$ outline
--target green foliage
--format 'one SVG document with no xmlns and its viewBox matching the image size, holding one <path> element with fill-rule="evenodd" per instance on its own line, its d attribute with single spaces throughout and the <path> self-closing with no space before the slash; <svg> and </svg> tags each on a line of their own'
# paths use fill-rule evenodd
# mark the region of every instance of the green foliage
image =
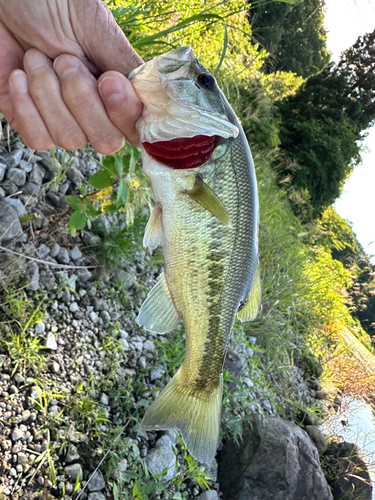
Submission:
<svg viewBox="0 0 375 500">
<path fill-rule="evenodd" d="M 279 104 L 279 109 L 281 118 L 280 135 L 281 142 L 280 146 L 287 156 L 298 164 L 297 168 L 286 168 L 283 174 L 289 176 L 293 185 L 300 189 L 307 189 L 313 207 L 317 214 L 324 208 L 329 206 L 340 195 L 345 181 L 349 176 L 354 166 L 360 160 L 357 142 L 360 138 L 359 132 L 355 125 L 346 114 L 346 107 L 350 105 L 347 82 L 343 76 L 337 76 L 329 68 L 317 75 L 309 78 L 295 95 Z"/>
<path fill-rule="evenodd" d="M 293 5 L 279 2 L 270 2 L 266 0 L 262 0 L 252 5 L 250 13 L 254 36 L 261 46 L 266 48 L 270 55 L 265 66 L 266 72 L 283 71 L 295 73 L 305 78 L 321 71 L 329 61 L 329 54 L 326 47 L 326 33 L 324 25 L 324 2 L 320 0 L 308 0 L 297 2 Z"/>
<path fill-rule="evenodd" d="M 140 167 L 140 151 L 129 145 L 112 156 L 106 156 L 99 170 L 88 179 L 88 184 L 95 189 L 89 193 L 82 187 L 80 197 L 72 196 L 67 196 L 67 202 L 74 211 L 70 218 L 69 225 L 70 232 L 74 236 L 78 230 L 83 230 L 86 226 L 91 229 L 95 218 L 104 213 L 124 212 L 125 224 L 132 225 L 137 214 L 142 212 L 145 205 L 152 203 L 151 191 L 145 176 Z"/>
</svg>

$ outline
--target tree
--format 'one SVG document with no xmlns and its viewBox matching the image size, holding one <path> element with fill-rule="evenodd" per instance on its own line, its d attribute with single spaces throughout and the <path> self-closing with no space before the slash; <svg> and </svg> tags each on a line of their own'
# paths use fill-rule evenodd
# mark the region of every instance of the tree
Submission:
<svg viewBox="0 0 375 500">
<path fill-rule="evenodd" d="M 253 36 L 259 42 L 261 47 L 265 47 L 270 54 L 265 71 L 270 72 L 281 70 L 293 72 L 300 76 L 307 77 L 316 73 L 323 69 L 328 62 L 330 57 L 326 47 L 326 32 L 324 26 L 324 9 L 325 5 L 323 0 L 306 0 L 298 2 L 294 5 L 278 2 L 271 3 L 267 0 L 262 0 L 251 7 L 249 16 L 252 24 Z"/>
</svg>

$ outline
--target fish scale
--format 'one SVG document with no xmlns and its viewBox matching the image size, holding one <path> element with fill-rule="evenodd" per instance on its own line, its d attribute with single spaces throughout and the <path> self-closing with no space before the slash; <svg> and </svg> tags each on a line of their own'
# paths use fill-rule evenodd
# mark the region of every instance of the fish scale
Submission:
<svg viewBox="0 0 375 500">
<path fill-rule="evenodd" d="M 144 244 L 153 250 L 159 243 L 163 246 L 164 273 L 149 294 L 139 313 L 138 323 L 148 330 L 161 334 L 166 333 L 176 327 L 181 319 L 185 324 L 185 358 L 179 370 L 147 411 L 142 424 L 146 429 L 178 428 L 189 452 L 200 461 L 210 463 L 214 456 L 218 440 L 222 391 L 222 368 L 236 314 L 243 321 L 254 319 L 259 308 L 260 287 L 257 252 L 258 204 L 256 178 L 250 151 L 243 131 L 231 107 L 209 73 L 195 58 L 190 47 L 183 47 L 159 56 L 131 73 L 129 77 L 144 105 L 143 116 L 136 125 L 142 141 L 148 148 L 142 148 L 143 169 L 150 180 L 156 205 L 146 229 Z M 179 163 L 180 150 L 174 153 L 174 145 L 188 144 L 199 149 L 199 142 L 207 142 L 205 138 L 215 137 L 215 149 L 209 159 L 197 167 L 189 168 L 188 163 Z"/>
</svg>

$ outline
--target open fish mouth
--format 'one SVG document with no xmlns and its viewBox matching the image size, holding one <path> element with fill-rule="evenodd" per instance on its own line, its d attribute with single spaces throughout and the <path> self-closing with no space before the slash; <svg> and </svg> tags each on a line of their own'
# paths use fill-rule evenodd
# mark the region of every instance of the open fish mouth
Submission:
<svg viewBox="0 0 375 500">
<path fill-rule="evenodd" d="M 175 169 L 187 169 L 199 167 L 208 161 L 219 143 L 219 137 L 213 136 L 198 135 L 194 137 L 184 138 L 179 138 L 168 141 L 151 142 L 143 142 L 142 144 L 148 154 L 158 162 Z"/>
</svg>

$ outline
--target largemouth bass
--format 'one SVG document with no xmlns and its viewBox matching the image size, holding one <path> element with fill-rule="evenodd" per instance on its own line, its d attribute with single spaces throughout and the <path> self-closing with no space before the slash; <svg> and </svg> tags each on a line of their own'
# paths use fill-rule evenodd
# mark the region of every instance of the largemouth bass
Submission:
<svg viewBox="0 0 375 500">
<path fill-rule="evenodd" d="M 204 66 L 197 61 L 190 47 L 183 47 L 159 56 L 139 67 L 128 76 L 145 108 L 137 124 L 142 146 L 143 169 L 151 182 L 156 205 L 145 230 L 144 245 L 152 249 L 162 244 L 164 260 L 164 272 L 142 306 L 138 318 L 138 324 L 149 331 L 164 334 L 176 328 L 181 320 L 185 323 L 186 349 L 184 361 L 177 373 L 146 412 L 143 422 L 144 429 L 160 429 L 178 428 L 189 452 L 201 462 L 211 463 L 215 455 L 219 435 L 222 394 L 222 371 L 231 331 L 236 315 L 243 321 L 254 320 L 259 308 L 261 290 L 257 255 L 258 239 L 258 203 L 256 177 L 250 150 L 243 131 L 232 109 L 213 78 Z"/>
</svg>

